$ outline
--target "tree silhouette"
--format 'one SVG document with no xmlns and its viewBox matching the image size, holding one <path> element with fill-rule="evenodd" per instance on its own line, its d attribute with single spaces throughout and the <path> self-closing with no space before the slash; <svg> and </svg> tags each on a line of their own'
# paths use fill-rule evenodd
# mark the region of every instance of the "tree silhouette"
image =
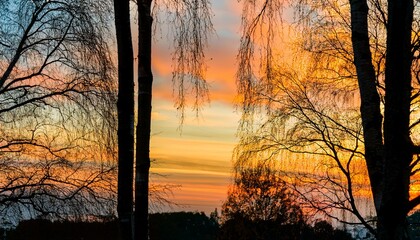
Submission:
<svg viewBox="0 0 420 240">
<path fill-rule="evenodd" d="M 138 93 L 136 140 L 135 187 L 134 239 L 148 239 L 149 186 L 151 112 L 153 76 L 151 66 L 152 35 L 153 31 L 152 27 L 153 19 L 152 4 L 151 0 L 136 1 L 138 17 L 138 79 L 137 83 Z M 205 1 L 175 1 L 169 0 L 154 3 L 157 10 L 165 6 L 169 13 L 175 12 L 168 15 L 168 21 L 175 24 L 175 43 L 173 81 L 178 91 L 177 107 L 181 112 L 181 121 L 184 116 L 184 109 L 186 102 L 185 88 L 188 80 L 192 83 L 196 100 L 194 106 L 198 109 L 201 97 L 207 95 L 207 88 L 203 75 L 204 53 L 208 32 L 212 30 L 210 19 L 209 3 Z M 121 216 L 121 221 L 130 222 L 128 218 L 132 209 L 129 205 L 131 201 L 130 191 L 133 180 L 132 171 L 132 137 L 134 125 L 132 111 L 134 100 L 131 81 L 133 72 L 131 68 L 133 56 L 131 46 L 129 7 L 129 1 L 120 2 L 114 1 L 116 17 L 117 37 L 119 49 L 119 75 L 120 83 L 119 108 L 119 154 L 120 173 L 119 182 L 120 194 L 119 207 Z M 129 226 L 123 231 L 130 232 Z"/>
<path fill-rule="evenodd" d="M 10 0 L 0 2 L 1 21 L 0 52 L 0 214 L 15 221 L 21 218 L 34 217 L 40 215 L 53 218 L 77 217 L 113 214 L 115 188 L 113 184 L 115 171 L 114 158 L 114 122 L 113 103 L 115 99 L 112 78 L 113 70 L 106 40 L 106 36 L 109 32 L 107 19 L 103 14 L 109 6 L 106 1 L 42 1 Z"/>
<path fill-rule="evenodd" d="M 151 122 L 152 100 L 152 86 L 153 78 L 151 65 L 152 35 L 152 29 L 151 0 L 142 0 L 137 2 L 138 18 L 138 30 L 139 34 L 138 43 L 138 98 L 136 140 L 135 194 L 134 239 L 149 239 L 149 223 L 148 219 L 149 203 L 149 180 L 150 158 L 150 140 Z"/>
<path fill-rule="evenodd" d="M 403 2 L 389 0 L 388 4 L 387 35 L 385 69 L 385 97 L 383 123 L 382 118 L 379 94 L 375 85 L 374 69 L 372 65 L 367 24 L 368 6 L 366 1 L 351 1 L 352 38 L 355 64 L 357 71 L 361 96 L 361 113 L 364 132 L 366 159 L 376 209 L 378 217 L 378 239 L 408 239 L 406 216 L 411 209 L 419 204 L 418 197 L 410 200 L 409 188 L 413 157 L 417 152 L 410 135 L 410 112 L 412 99 L 412 61 L 413 55 L 411 41 L 414 5 L 412 1 Z"/>
<path fill-rule="evenodd" d="M 258 164 L 251 168 L 245 168 L 236 172 L 234 184 L 228 193 L 228 197 L 222 208 L 222 223 L 220 231 L 220 239 L 297 239 L 305 223 L 302 211 L 296 201 L 296 197 L 286 184 L 280 177 L 279 173 L 273 167 L 262 164 Z"/>
<path fill-rule="evenodd" d="M 301 29 L 305 33 L 301 47 L 313 54 L 310 59 L 300 59 L 301 63 L 307 61 L 312 67 L 308 69 L 304 81 L 298 84 L 299 95 L 292 91 L 283 91 L 296 83 L 284 81 L 279 87 L 279 78 L 297 81 L 296 71 L 291 71 L 285 66 L 277 72 L 274 63 L 273 38 L 276 34 L 272 19 L 281 17 L 281 11 L 275 7 L 284 4 L 280 1 L 258 1 L 253 4 L 245 3 L 243 26 L 244 31 L 239 55 L 241 70 L 238 74 L 241 94 L 244 94 L 243 114 L 243 126 L 245 143 L 251 142 L 254 123 L 252 122 L 255 106 L 267 106 L 267 120 L 281 124 L 269 131 L 265 124 L 261 124 L 266 134 L 260 145 L 272 150 L 267 152 L 279 158 L 283 150 L 302 153 L 301 157 L 321 153 L 335 159 L 335 164 L 328 163 L 324 166 L 334 166 L 340 173 L 335 170 L 327 173 L 325 180 L 331 183 L 339 183 L 336 189 L 342 188 L 346 193 L 340 197 L 332 193 L 329 206 L 339 206 L 356 214 L 355 201 L 351 194 L 357 176 L 352 176 L 355 169 L 350 166 L 356 162 L 350 159 L 362 158 L 365 162 L 378 220 L 377 231 L 370 227 L 379 239 L 407 239 L 407 226 L 405 218 L 408 212 L 418 205 L 418 197 L 409 188 L 415 184 L 414 176 L 417 172 L 417 137 L 415 131 L 418 121 L 416 117 L 418 84 L 418 63 L 417 59 L 418 43 L 418 20 L 413 14 L 413 10 L 418 8 L 417 3 L 392 1 L 323 1 L 315 3 L 300 0 L 297 6 Z M 349 108 L 339 113 L 341 107 L 347 108 L 345 96 L 361 96 L 360 115 L 363 132 L 358 131 L 357 125 L 346 125 L 340 114 L 350 114 Z M 253 53 L 258 49 L 258 44 L 262 44 L 262 74 L 260 79 L 254 75 L 252 60 Z M 292 118 L 281 118 L 282 112 L 291 102 L 298 115 L 291 111 L 289 116 L 297 117 L 298 124 L 289 128 L 284 125 L 296 123 Z M 270 31 L 263 41 L 254 41 L 262 28 Z M 284 139 L 277 138 L 285 132 L 295 137 L 285 144 Z M 302 124 L 311 130 L 308 135 L 299 128 Z M 361 216 L 356 217 L 369 228 L 370 223 Z M 287 101 L 278 98 L 280 92 L 285 93 Z M 357 92 L 354 91 L 355 85 L 352 79 L 358 80 Z M 343 199 L 349 205 L 341 205 Z M 349 145 L 349 135 L 353 142 Z M 328 98 L 333 100 L 328 104 Z"/>
<path fill-rule="evenodd" d="M 126 0 L 120 1 L 114 0 L 115 23 L 118 52 L 118 102 L 117 106 L 118 110 L 118 197 L 118 212 L 120 227 L 120 232 L 122 240 L 129 240 L 133 239 L 133 191 L 134 137 L 134 65 L 130 20 L 130 1 Z"/>
</svg>

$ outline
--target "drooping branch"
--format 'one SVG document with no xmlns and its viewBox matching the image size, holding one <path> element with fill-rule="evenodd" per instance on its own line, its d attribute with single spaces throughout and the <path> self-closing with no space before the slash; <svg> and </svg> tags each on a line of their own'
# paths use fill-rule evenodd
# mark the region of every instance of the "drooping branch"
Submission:
<svg viewBox="0 0 420 240">
<path fill-rule="evenodd" d="M 16 219 L 46 215 L 50 217 L 85 217 L 89 215 L 114 214 L 115 172 L 114 156 L 115 152 L 115 121 L 113 68 L 107 44 L 108 24 L 102 16 L 108 6 L 107 1 L 72 1 L 38 1 L 24 1 L 15 1 L 16 5 L 5 4 L 0 6 L 3 15 L 1 29 L 2 39 L 11 38 L 7 43 L 0 45 L 1 59 L 0 70 L 1 76 L 0 99 L 2 103 L 0 110 L 0 192 L 0 210 L 2 215 Z M 104 206 L 112 207 L 107 210 Z"/>
<path fill-rule="evenodd" d="M 173 91 L 175 98 L 175 107 L 179 110 L 181 125 L 185 117 L 185 107 L 192 101 L 192 108 L 198 113 L 204 103 L 209 102 L 208 89 L 208 85 L 205 76 L 207 61 L 205 53 L 210 35 L 214 33 L 212 18 L 211 3 L 207 0 L 185 0 L 179 1 L 163 0 L 154 1 L 153 12 L 155 26 L 161 23 L 160 18 L 165 18 L 162 22 L 168 23 L 168 29 L 173 38 L 173 51 L 172 55 L 173 69 L 172 75 Z"/>
</svg>

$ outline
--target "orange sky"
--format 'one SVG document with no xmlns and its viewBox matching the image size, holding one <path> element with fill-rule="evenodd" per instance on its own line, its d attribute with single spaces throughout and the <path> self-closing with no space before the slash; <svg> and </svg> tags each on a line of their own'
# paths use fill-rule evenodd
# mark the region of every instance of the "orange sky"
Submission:
<svg viewBox="0 0 420 240">
<path fill-rule="evenodd" d="M 153 160 L 152 169 L 152 183 L 180 185 L 180 188 L 174 188 L 173 195 L 170 200 L 179 205 L 159 209 L 165 211 L 203 211 L 208 214 L 216 208 L 220 210 L 222 203 L 225 199 L 231 179 L 232 168 L 232 153 L 237 141 L 235 135 L 240 115 L 233 106 L 236 95 L 235 74 L 237 66 L 236 57 L 239 45 L 240 17 L 240 4 L 235 1 L 220 1 L 212 0 L 214 15 L 214 26 L 217 33 L 209 42 L 209 49 L 207 56 L 208 70 L 206 75 L 209 85 L 211 103 L 203 108 L 197 119 L 193 111 L 187 111 L 187 117 L 182 127 L 182 131 L 179 130 L 179 115 L 174 106 L 174 99 L 172 93 L 171 71 L 172 73 L 171 42 L 162 34 L 154 43 L 152 62 L 155 80 L 153 98 L 151 156 Z M 287 57 L 289 53 L 283 51 L 283 55 Z M 360 207 L 368 209 L 367 205 Z"/>
<path fill-rule="evenodd" d="M 206 75 L 209 85 L 211 103 L 205 106 L 197 119 L 194 112 L 188 110 L 186 119 L 182 127 L 182 131 L 179 131 L 179 115 L 174 107 L 174 100 L 172 95 L 170 43 L 163 34 L 154 42 L 153 57 L 154 82 L 152 124 L 151 156 L 154 161 L 151 171 L 165 176 L 152 175 L 152 183 L 168 183 L 182 186 L 173 190 L 173 196 L 171 200 L 180 205 L 172 208 L 163 208 L 164 211 L 204 211 L 208 213 L 216 208 L 220 209 L 222 203 L 226 197 L 227 187 L 230 182 L 232 151 L 236 143 L 235 135 L 239 116 L 233 105 L 236 94 L 235 78 L 237 49 L 239 42 L 239 27 L 240 19 L 239 4 L 235 1 L 213 2 L 214 26 L 217 34 L 210 39 L 207 58 L 208 66 Z"/>
<path fill-rule="evenodd" d="M 166 208 L 162 210 L 185 211 L 204 211 L 208 213 L 216 208 L 220 209 L 222 202 L 225 200 L 232 170 L 232 152 L 237 142 L 236 135 L 240 114 L 234 107 L 234 103 L 237 99 L 235 74 L 237 69 L 236 57 L 238 52 L 240 37 L 241 4 L 236 1 L 221 1 L 211 0 L 214 14 L 213 22 L 216 33 L 209 41 L 209 48 L 206 55 L 208 67 L 206 74 L 206 78 L 209 83 L 210 98 L 211 103 L 203 108 L 198 119 L 193 111 L 187 111 L 187 117 L 182 127 L 182 133 L 179 129 L 179 114 L 174 107 L 175 100 L 173 96 L 171 79 L 172 75 L 171 41 L 167 38 L 165 32 L 155 37 L 152 60 L 154 75 L 152 125 L 151 156 L 155 161 L 151 169 L 152 173 L 157 173 L 165 175 L 165 177 L 152 176 L 152 183 L 168 183 L 182 186 L 174 190 L 173 201 L 182 206 L 176 206 L 171 209 Z M 280 55 L 285 56 L 289 54 L 283 51 Z"/>
</svg>

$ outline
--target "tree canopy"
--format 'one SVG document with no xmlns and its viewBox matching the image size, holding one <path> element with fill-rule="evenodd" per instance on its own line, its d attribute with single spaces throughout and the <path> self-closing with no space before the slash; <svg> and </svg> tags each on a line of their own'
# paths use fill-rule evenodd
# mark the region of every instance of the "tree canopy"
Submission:
<svg viewBox="0 0 420 240">
<path fill-rule="evenodd" d="M 418 197 L 411 189 L 416 185 L 417 163 L 417 120 L 418 65 L 417 60 L 418 28 L 417 3 L 393 1 L 353 1 L 328 0 L 315 2 L 300 1 L 289 4 L 283 1 L 262 1 L 244 2 L 243 29 L 239 59 L 241 68 L 238 73 L 239 93 L 243 95 L 243 117 L 240 132 L 241 138 L 236 157 L 238 166 L 250 164 L 259 159 L 276 159 L 284 162 L 284 166 L 293 165 L 298 167 L 286 173 L 290 176 L 290 182 L 295 182 L 296 189 L 312 206 L 330 216 L 347 223 L 362 223 L 381 239 L 405 239 L 407 226 L 404 220 L 408 212 L 418 204 Z M 285 28 L 295 36 L 294 51 L 284 50 L 285 43 L 280 49 L 274 48 Z M 377 230 L 358 200 L 364 197 L 372 197 L 372 207 L 378 215 Z M 296 22 L 285 21 L 281 11 L 296 9 Z M 340 216 L 340 211 L 346 211 L 354 215 L 354 220 Z M 283 22 L 283 27 L 273 28 L 275 20 Z M 305 167 L 295 162 L 310 158 Z M 282 6 L 284 10 L 274 10 L 274 6 Z M 326 209 L 340 209 L 334 213 Z M 261 53 L 261 58 L 255 57 L 255 53 Z M 269 29 L 267 35 L 262 29 Z"/>
<path fill-rule="evenodd" d="M 305 225 L 305 221 L 303 213 L 296 200 L 297 198 L 282 179 L 279 173 L 270 166 L 262 165 L 262 164 L 252 168 L 245 168 L 241 171 L 236 173 L 234 184 L 229 191 L 227 198 L 222 207 L 222 223 L 220 233 L 222 239 L 297 239 L 301 231 Z"/>
</svg>

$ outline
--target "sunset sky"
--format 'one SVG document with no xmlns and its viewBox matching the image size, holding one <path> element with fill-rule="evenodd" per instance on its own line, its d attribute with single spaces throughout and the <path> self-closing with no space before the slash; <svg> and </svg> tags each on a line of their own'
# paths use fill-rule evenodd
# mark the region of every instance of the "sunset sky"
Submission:
<svg viewBox="0 0 420 240">
<path fill-rule="evenodd" d="M 216 33 L 210 40 L 207 58 L 208 67 L 206 77 L 210 85 L 209 89 L 211 102 L 204 106 L 198 117 L 189 109 L 181 130 L 179 130 L 179 114 L 174 106 L 174 98 L 172 94 L 171 71 L 171 44 L 164 33 L 154 42 L 153 57 L 154 83 L 152 123 L 151 155 L 153 162 L 151 172 L 159 174 L 152 175 L 152 183 L 167 183 L 181 186 L 174 189 L 172 200 L 179 205 L 172 208 L 164 208 L 163 211 L 203 211 L 208 213 L 216 208 L 220 209 L 222 202 L 226 197 L 227 190 L 232 170 L 231 154 L 237 140 L 235 136 L 240 113 L 234 109 L 234 102 L 236 94 L 235 78 L 236 64 L 236 57 L 239 41 L 240 7 L 237 1 L 219 1 L 213 0 L 212 4 L 214 16 L 213 22 Z"/>
</svg>

